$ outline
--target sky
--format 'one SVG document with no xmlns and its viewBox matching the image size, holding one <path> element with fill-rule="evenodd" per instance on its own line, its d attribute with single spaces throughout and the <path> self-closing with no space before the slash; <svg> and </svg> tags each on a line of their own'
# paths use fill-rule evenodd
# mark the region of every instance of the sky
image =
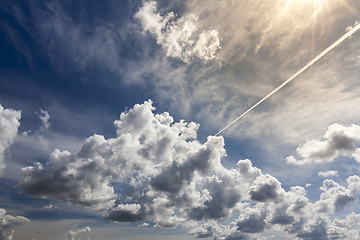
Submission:
<svg viewBox="0 0 360 240">
<path fill-rule="evenodd" d="M 216 134 L 302 68 L 345 34 L 355 28 L 360 20 L 360 2 L 356 0 L 256 0 L 249 1 L 187 0 L 129 1 L 5 0 L 0 3 L 0 240 L 71 240 L 86 239 L 121 240 L 160 239 L 194 240 L 198 238 L 219 240 L 286 239 L 360 239 L 360 205 L 358 198 L 360 176 L 360 32 L 356 31 L 286 85 L 220 134 Z"/>
</svg>

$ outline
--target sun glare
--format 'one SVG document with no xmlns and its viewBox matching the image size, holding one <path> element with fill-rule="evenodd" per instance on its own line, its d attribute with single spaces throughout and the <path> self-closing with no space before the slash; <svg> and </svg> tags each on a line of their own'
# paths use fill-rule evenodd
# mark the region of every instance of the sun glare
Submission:
<svg viewBox="0 0 360 240">
<path fill-rule="evenodd" d="M 316 4 L 322 3 L 327 1 L 329 0 L 288 0 L 292 2 L 296 2 L 301 3 L 299 2 L 305 3 L 312 2 Z"/>
<path fill-rule="evenodd" d="M 289 0 L 286 2 L 291 4 L 298 5 L 311 5 L 309 4 L 313 5 L 314 9 L 316 9 L 328 3 L 328 0 Z"/>
</svg>

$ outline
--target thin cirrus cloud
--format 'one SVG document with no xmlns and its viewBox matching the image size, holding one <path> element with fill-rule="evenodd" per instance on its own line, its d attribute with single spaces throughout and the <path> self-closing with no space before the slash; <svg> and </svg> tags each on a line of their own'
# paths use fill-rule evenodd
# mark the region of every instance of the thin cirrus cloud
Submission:
<svg viewBox="0 0 360 240">
<path fill-rule="evenodd" d="M 44 10 L 35 4 L 30 4 L 33 12 L 31 17 L 36 31 L 26 25 L 25 17 L 19 18 L 25 29 L 31 33 L 50 59 L 53 66 L 62 72 L 76 69 L 91 79 L 92 74 L 87 75 L 86 70 L 95 68 L 114 73 L 116 78 L 128 83 L 142 83 L 150 81 L 156 87 L 154 99 L 168 102 L 173 110 L 180 111 L 182 116 L 194 116 L 205 125 L 215 128 L 214 132 L 221 128 L 228 119 L 234 119 L 251 104 L 263 97 L 283 80 L 290 76 L 307 62 L 310 46 L 302 46 L 311 40 L 312 23 L 315 28 L 315 47 L 321 38 L 327 39 L 331 35 L 335 35 L 334 40 L 342 35 L 328 30 L 332 25 L 350 11 L 337 2 L 331 5 L 324 3 L 321 10 L 328 9 L 328 15 L 322 11 L 314 13 L 308 10 L 311 2 L 299 3 L 295 1 L 286 2 L 278 0 L 273 0 L 265 4 L 261 1 L 244 2 L 209 2 L 205 4 L 201 1 L 185 2 L 188 9 L 182 16 L 177 16 L 174 11 L 167 14 L 153 1 L 147 1 L 139 6 L 131 6 L 131 21 L 114 25 L 114 12 L 109 13 L 111 21 L 107 19 L 96 24 L 87 22 L 85 7 L 81 5 L 79 19 L 73 17 L 67 8 L 55 1 L 46 2 Z M 279 141 L 290 137 L 303 140 L 307 138 L 298 132 L 310 134 L 318 131 L 319 127 L 314 119 L 326 108 L 319 105 L 330 96 L 335 110 L 327 110 L 326 124 L 333 122 L 340 111 L 344 111 L 346 115 L 357 115 L 356 112 L 345 111 L 344 105 L 349 105 L 348 95 L 327 81 L 339 78 L 337 68 L 343 69 L 343 65 L 353 64 L 358 61 L 350 60 L 348 53 L 338 66 L 336 61 L 332 67 L 336 68 L 332 73 L 328 66 L 315 74 L 322 81 L 305 82 L 306 89 L 294 88 L 293 100 L 284 101 L 275 97 L 268 102 L 278 101 L 286 104 L 267 113 L 267 120 L 273 127 L 269 129 L 255 119 L 262 117 L 262 113 L 254 112 L 243 121 L 250 127 L 226 133 L 260 139 L 259 135 L 268 132 Z M 183 60 L 190 63 L 192 59 L 200 59 L 208 63 L 195 70 L 193 66 L 173 65 L 174 58 Z M 308 116 L 304 118 L 298 117 L 300 107 Z M 357 97 L 352 95 L 351 104 L 357 105 L 359 101 Z M 154 48 L 149 39 L 156 40 L 159 48 Z M 134 46 L 130 51 L 124 51 L 130 47 L 126 42 L 132 42 Z M 297 63 L 288 70 L 289 60 Z M 329 45 L 324 45 L 316 49 L 317 53 Z M 344 79 L 344 83 L 348 84 L 351 79 Z M 213 63 L 206 59 L 217 59 Z M 328 92 L 323 93 L 323 85 Z M 307 107 L 298 106 L 299 102 Z M 107 81 L 108 77 L 100 78 Z M 141 36 L 141 32 L 148 33 Z M 148 76 L 154 76 L 151 80 Z"/>
<path fill-rule="evenodd" d="M 227 169 L 220 163 L 226 154 L 223 137 L 209 136 L 204 145 L 195 139 L 199 125 L 193 122 L 187 123 L 182 120 L 176 123 L 168 113 L 154 114 L 154 108 L 150 100 L 141 104 L 137 104 L 130 110 L 121 114 L 120 119 L 115 121 L 118 137 L 108 139 L 96 134 L 86 139 L 81 149 L 75 154 L 65 151 L 55 150 L 51 156 L 50 161 L 44 164 L 38 163 L 22 169 L 23 178 L 19 185 L 23 192 L 35 197 L 59 199 L 80 206 L 91 207 L 100 211 L 106 220 L 116 222 L 139 222 L 150 221 L 155 223 L 154 227 L 163 228 L 190 227 L 189 233 L 197 238 L 211 237 L 215 239 L 250 238 L 257 238 L 270 229 L 277 229 L 289 237 L 310 238 L 325 238 L 337 235 L 345 238 L 353 236 L 357 231 L 357 226 L 346 225 L 354 218 L 359 219 L 358 214 L 352 213 L 345 220 L 329 217 L 357 201 L 357 190 L 360 186 L 360 178 L 355 175 L 347 178 L 347 188 L 329 179 L 325 180 L 320 188 L 322 192 L 318 201 L 310 202 L 302 186 L 294 186 L 288 191 L 282 188 L 280 181 L 269 174 L 263 174 L 259 168 L 253 166 L 251 160 L 239 160 L 235 169 Z"/>
</svg>

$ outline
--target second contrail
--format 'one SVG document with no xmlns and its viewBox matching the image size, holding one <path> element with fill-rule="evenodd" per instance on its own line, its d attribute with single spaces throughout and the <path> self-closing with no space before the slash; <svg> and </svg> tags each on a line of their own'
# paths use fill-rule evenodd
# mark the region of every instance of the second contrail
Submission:
<svg viewBox="0 0 360 240">
<path fill-rule="evenodd" d="M 304 71 L 334 48 L 342 42 L 347 38 L 360 29 L 360 24 L 358 24 L 355 26 L 335 42 L 318 55 L 307 64 L 294 74 L 285 81 L 275 89 L 254 105 L 225 127 L 218 132 L 215 136 L 219 135 L 221 133 L 232 125 L 252 110 L 279 90 L 295 78 Z"/>
</svg>

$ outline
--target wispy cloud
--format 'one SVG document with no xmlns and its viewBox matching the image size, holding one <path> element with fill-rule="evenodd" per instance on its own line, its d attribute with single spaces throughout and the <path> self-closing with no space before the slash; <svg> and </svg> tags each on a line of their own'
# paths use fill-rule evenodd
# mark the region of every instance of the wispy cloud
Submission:
<svg viewBox="0 0 360 240">
<path fill-rule="evenodd" d="M 87 13 L 83 11 L 77 19 L 69 13 L 65 6 L 55 1 L 50 1 L 44 6 L 47 11 L 32 3 L 33 19 L 37 31 L 29 30 L 48 55 L 54 68 L 61 71 L 78 71 L 86 75 L 85 69 L 93 71 L 102 70 L 98 79 L 118 86 L 118 82 L 123 82 L 151 86 L 153 97 L 157 102 L 166 102 L 170 109 L 182 116 L 191 116 L 215 133 L 257 101 L 302 67 L 310 60 L 311 50 L 311 33 L 314 25 L 317 30 L 315 37 L 315 55 L 323 50 L 343 34 L 350 23 L 342 18 L 352 12 L 337 2 L 330 5 L 326 4 L 312 12 L 308 1 L 301 3 L 272 0 L 265 3 L 261 1 L 243 2 L 221 2 L 211 1 L 204 5 L 202 1 L 185 2 L 182 6 L 184 10 L 178 16 L 176 9 L 167 11 L 161 8 L 165 5 L 151 1 L 147 1 L 138 6 L 134 3 L 130 8 L 131 21 L 127 20 L 118 25 L 113 23 L 118 21 L 113 11 L 109 13 L 110 17 L 103 21 L 88 23 L 85 18 Z M 272 97 L 266 106 L 267 112 L 254 112 L 243 121 L 248 128 L 235 128 L 226 134 L 260 139 L 276 138 L 285 144 L 284 138 L 293 143 L 311 137 L 323 127 L 337 121 L 339 111 L 355 119 L 357 113 L 346 111 L 344 106 L 357 105 L 360 101 L 356 95 L 350 96 L 346 89 L 349 84 L 357 89 L 355 77 L 348 75 L 345 79 L 339 70 L 346 68 L 356 68 L 357 56 L 354 50 L 358 47 L 356 41 L 352 41 L 349 51 L 337 52 L 334 56 L 341 54 L 339 62 L 331 56 L 333 63 L 326 61 L 317 64 L 317 69 L 297 81 L 306 83 L 294 83 L 283 91 L 287 94 Z M 315 120 L 326 110 L 321 124 Z M 180 64 L 177 58 L 185 59 L 190 64 Z M 332 111 L 327 109 L 325 102 L 333 105 Z M 265 115 L 266 126 L 259 121 Z M 156 47 L 151 39 L 155 39 L 160 47 Z M 215 56 L 216 61 L 204 63 Z M 342 83 L 334 84 L 339 79 L 343 79 Z M 336 30 L 331 30 L 334 25 L 338 26 Z M 142 30 L 150 34 L 141 34 Z"/>
<path fill-rule="evenodd" d="M 69 15 L 59 2 L 55 1 L 50 1 L 43 6 L 49 11 L 42 11 L 38 4 L 32 3 L 31 7 L 34 14 L 32 19 L 37 27 L 34 37 L 39 44 L 45 47 L 46 53 L 51 60 L 54 67 L 62 72 L 66 69 L 77 70 L 91 69 L 95 66 L 115 72 L 120 64 L 120 60 L 118 55 L 119 51 L 118 47 L 119 37 L 116 33 L 116 26 L 113 24 L 109 24 L 86 26 L 82 18 L 78 23 Z M 70 64 L 65 62 L 70 60 Z"/>
</svg>

